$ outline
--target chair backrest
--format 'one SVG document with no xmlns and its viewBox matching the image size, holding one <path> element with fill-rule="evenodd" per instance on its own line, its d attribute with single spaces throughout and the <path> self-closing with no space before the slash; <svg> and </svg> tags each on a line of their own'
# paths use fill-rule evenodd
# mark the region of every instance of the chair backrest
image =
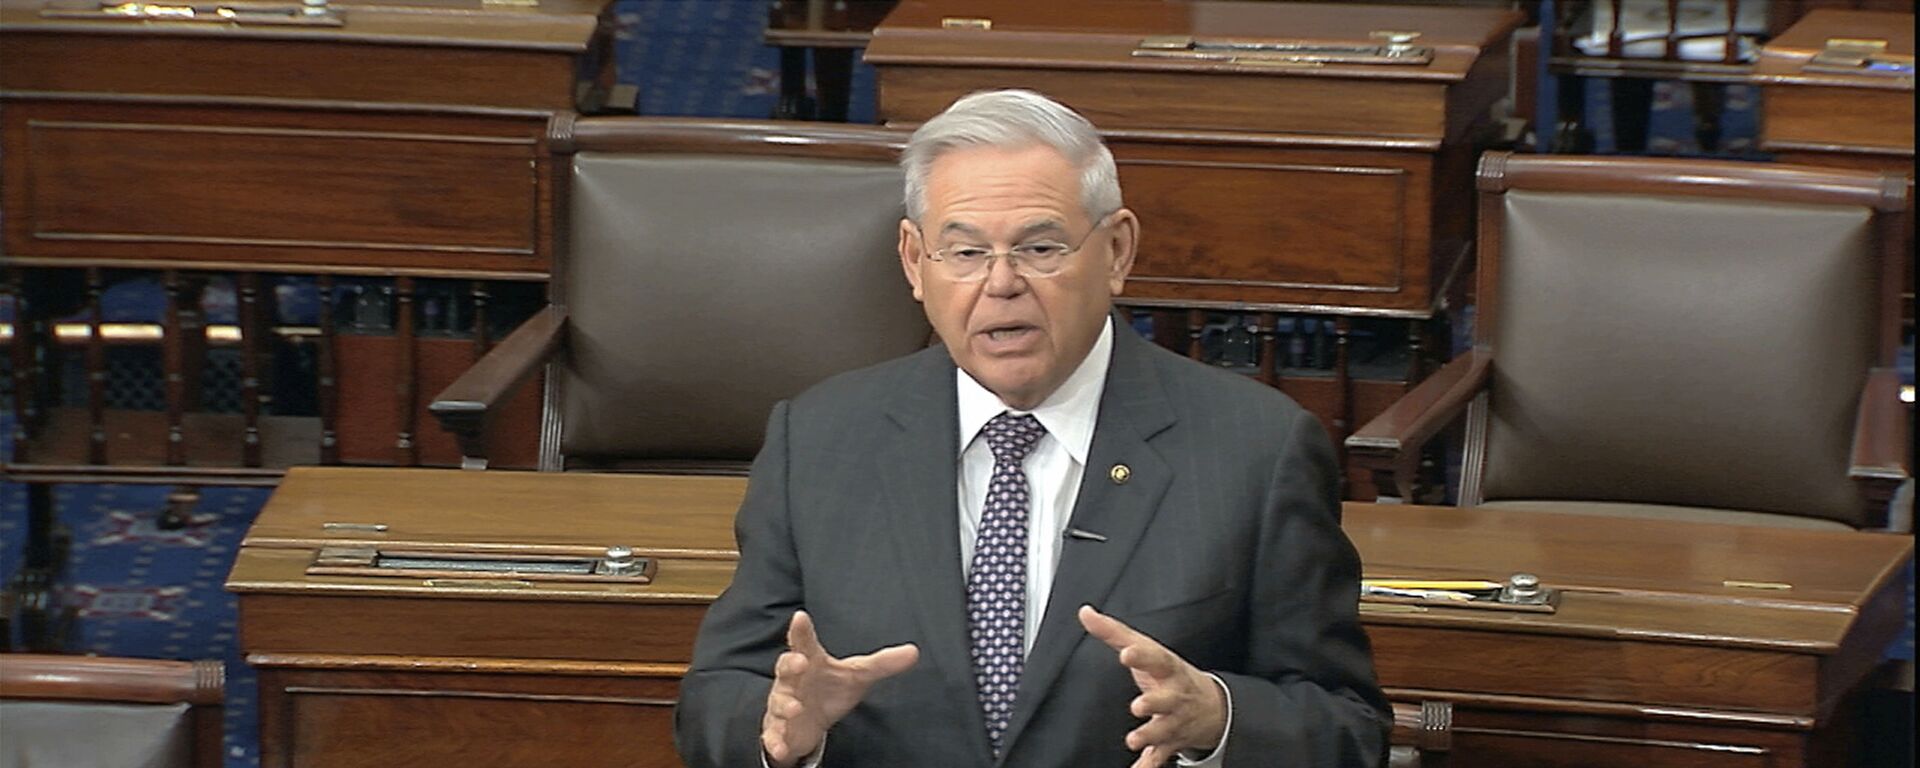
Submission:
<svg viewBox="0 0 1920 768">
<path fill-rule="evenodd" d="M 1481 163 L 1481 254 L 1476 344 L 1491 348 L 1494 362 L 1489 397 L 1471 419 L 1469 461 L 1485 463 L 1477 488 L 1463 487 L 1463 500 L 1580 499 L 1736 509 L 1810 516 L 1863 525 L 1864 509 L 1848 471 L 1858 401 L 1869 368 L 1892 365 L 1898 315 L 1895 278 L 1898 216 L 1878 214 L 1905 208 L 1904 180 L 1869 173 L 1731 162 L 1629 158 L 1519 157 L 1491 152 Z"/>
<path fill-rule="evenodd" d="M 32 766 L 138 766 L 142 768 L 218 768 L 225 757 L 222 744 L 224 669 L 219 661 L 197 662 L 25 654 L 0 654 L 0 768 L 26 768 Z"/>
<path fill-rule="evenodd" d="M 904 182 L 896 160 L 907 134 L 878 127 L 780 122 L 712 121 L 647 118 L 588 118 L 556 123 L 553 145 L 572 167 L 565 183 L 553 298 L 570 312 L 565 361 L 558 371 L 552 409 L 560 414 L 558 448 L 568 466 L 602 467 L 665 462 L 746 462 L 758 451 L 772 404 L 830 376 L 924 348 L 931 331 L 903 276 L 896 253 Z"/>
</svg>

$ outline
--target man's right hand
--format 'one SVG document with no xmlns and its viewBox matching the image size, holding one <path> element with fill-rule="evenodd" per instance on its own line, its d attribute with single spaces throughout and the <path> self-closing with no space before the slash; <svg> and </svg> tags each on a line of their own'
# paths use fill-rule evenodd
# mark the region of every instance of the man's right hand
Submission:
<svg viewBox="0 0 1920 768">
<path fill-rule="evenodd" d="M 778 658 L 763 720 L 761 740 L 770 768 L 791 768 L 820 748 L 827 730 L 856 706 L 874 683 L 911 668 L 918 660 L 918 648 L 911 643 L 887 647 L 866 655 L 835 658 L 828 654 L 819 641 L 809 615 L 797 610 L 790 622 L 787 637 L 789 649 Z"/>
</svg>

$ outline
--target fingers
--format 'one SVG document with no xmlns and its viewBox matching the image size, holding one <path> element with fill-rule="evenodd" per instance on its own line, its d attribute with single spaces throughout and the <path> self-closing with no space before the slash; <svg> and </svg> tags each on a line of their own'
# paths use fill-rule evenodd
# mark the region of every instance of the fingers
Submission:
<svg viewBox="0 0 1920 768">
<path fill-rule="evenodd" d="M 1130 704 L 1129 711 L 1134 717 L 1144 719 L 1157 715 L 1171 714 L 1181 710 L 1181 697 L 1178 691 L 1168 688 L 1163 688 L 1135 697 Z"/>
<path fill-rule="evenodd" d="M 1164 765 L 1171 754 L 1172 750 L 1157 746 L 1150 746 L 1141 751 L 1140 755 L 1130 768 L 1158 768 Z"/>
<path fill-rule="evenodd" d="M 1084 605 L 1079 609 L 1078 617 L 1083 626 L 1089 634 L 1101 640 L 1116 651 L 1120 651 L 1143 640 L 1151 642 L 1149 638 L 1121 622 L 1103 614 L 1088 605 Z"/>
<path fill-rule="evenodd" d="M 1156 716 L 1128 733 L 1124 741 L 1129 750 L 1157 749 L 1168 750 L 1167 746 L 1176 738 L 1179 718 L 1168 716 Z"/>
<path fill-rule="evenodd" d="M 787 634 L 788 647 L 809 657 L 825 656 L 825 651 L 819 641 L 810 616 L 803 610 L 795 612 L 791 618 Z"/>
<path fill-rule="evenodd" d="M 917 646 L 911 643 L 887 647 L 866 655 L 850 657 L 842 661 L 855 670 L 863 680 L 869 683 L 896 675 L 909 669 L 917 663 L 919 652 Z"/>
<path fill-rule="evenodd" d="M 1120 663 L 1130 669 L 1145 673 L 1157 679 L 1165 679 L 1180 671 L 1182 663 L 1177 656 L 1153 639 L 1118 620 L 1103 614 L 1089 606 L 1082 606 L 1079 612 L 1079 619 L 1088 632 L 1118 652 Z"/>
</svg>

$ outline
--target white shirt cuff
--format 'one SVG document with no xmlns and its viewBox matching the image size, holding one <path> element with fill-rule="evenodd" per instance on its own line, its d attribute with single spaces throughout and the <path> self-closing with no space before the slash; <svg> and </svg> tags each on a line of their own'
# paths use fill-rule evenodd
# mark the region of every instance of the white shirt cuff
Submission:
<svg viewBox="0 0 1920 768">
<path fill-rule="evenodd" d="M 1210 753 L 1203 756 L 1194 756 L 1194 750 L 1184 750 L 1177 752 L 1175 756 L 1177 765 L 1192 768 L 1219 768 L 1224 762 L 1225 749 L 1231 732 L 1233 716 L 1233 708 L 1231 691 L 1222 678 L 1211 673 L 1207 673 L 1212 680 L 1220 686 L 1226 706 L 1226 719 L 1221 738 Z"/>
</svg>

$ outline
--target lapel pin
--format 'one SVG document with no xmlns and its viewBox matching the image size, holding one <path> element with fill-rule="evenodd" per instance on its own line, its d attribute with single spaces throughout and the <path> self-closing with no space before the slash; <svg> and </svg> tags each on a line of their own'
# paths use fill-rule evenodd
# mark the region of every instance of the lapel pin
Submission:
<svg viewBox="0 0 1920 768">
<path fill-rule="evenodd" d="M 1124 464 L 1114 464 L 1110 470 L 1109 475 L 1112 482 L 1118 485 L 1127 483 L 1130 479 L 1132 473 L 1130 468 Z"/>
<path fill-rule="evenodd" d="M 1078 528 L 1070 527 L 1066 532 L 1069 538 L 1081 539 L 1098 542 L 1105 542 L 1109 538 L 1104 535 Z"/>
</svg>

